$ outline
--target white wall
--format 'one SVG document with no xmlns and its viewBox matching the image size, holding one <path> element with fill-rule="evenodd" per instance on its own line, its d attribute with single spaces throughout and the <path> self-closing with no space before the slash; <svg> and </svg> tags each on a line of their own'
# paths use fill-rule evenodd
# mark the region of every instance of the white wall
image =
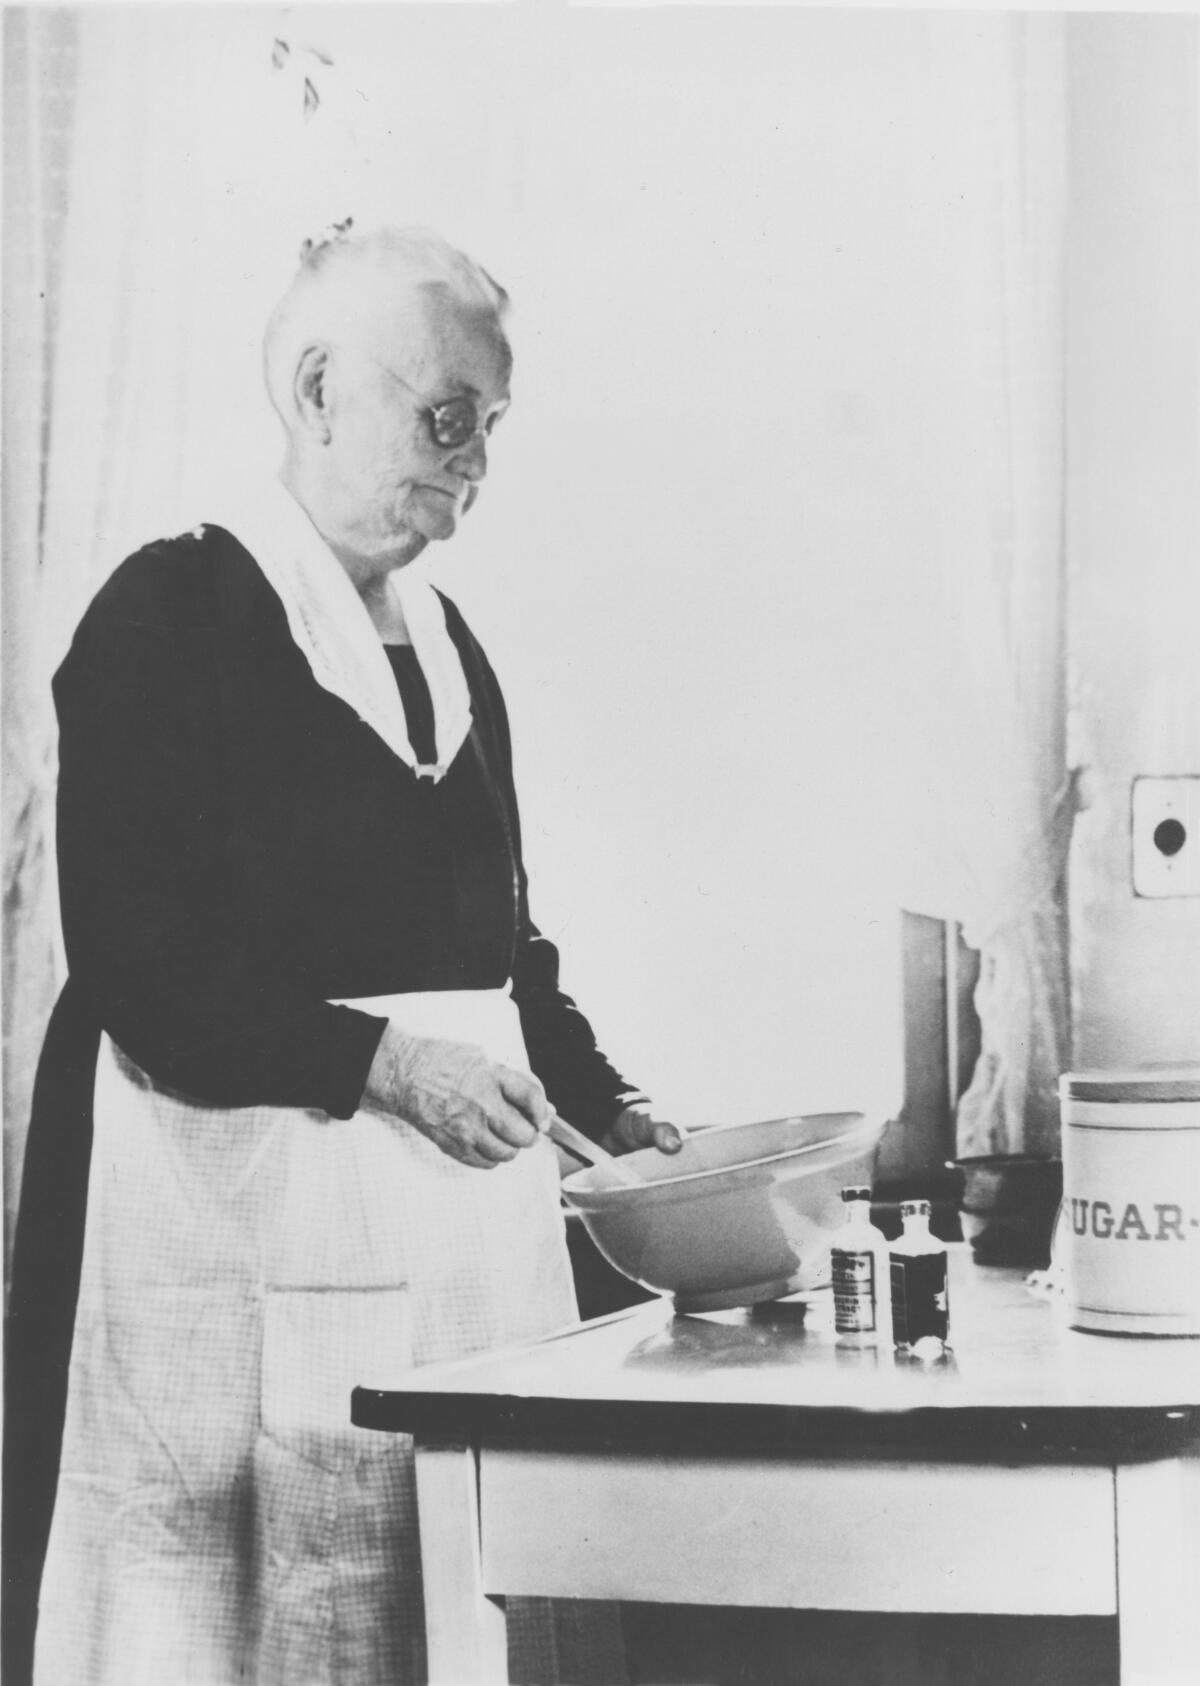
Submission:
<svg viewBox="0 0 1200 1686">
<path fill-rule="evenodd" d="M 990 545 L 985 442 L 1000 389 L 991 319 L 1004 23 L 996 19 L 723 13 L 569 14 L 555 48 L 561 71 L 534 90 L 521 130 L 529 172 L 515 210 L 522 243 L 502 269 L 518 300 L 517 402 L 475 530 L 456 544 L 451 577 L 498 657 L 515 716 L 537 912 L 563 942 L 565 975 L 628 1070 L 694 1118 L 897 1097 L 895 913 L 905 889 L 894 867 L 922 763 L 913 740 L 926 720 L 923 686 L 946 628 L 938 584 L 957 556 Z"/>
<path fill-rule="evenodd" d="M 1200 102 L 1200 28 L 1193 17 L 1071 17 L 1071 196 L 1068 383 L 1068 543 L 1074 757 L 1087 768 L 1088 809 L 1078 823 L 1072 865 L 1072 934 L 1076 1063 L 1108 1067 L 1164 1060 L 1200 1060 L 1200 898 L 1153 900 L 1133 896 L 1129 828 L 1130 785 L 1137 774 L 1200 774 Z"/>
</svg>

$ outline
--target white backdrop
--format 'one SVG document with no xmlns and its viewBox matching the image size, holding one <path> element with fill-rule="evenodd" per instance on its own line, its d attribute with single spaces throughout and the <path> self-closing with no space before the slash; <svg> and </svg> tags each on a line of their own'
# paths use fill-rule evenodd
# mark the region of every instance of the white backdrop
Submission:
<svg viewBox="0 0 1200 1686">
<path fill-rule="evenodd" d="M 273 465 L 278 441 L 258 385 L 257 332 L 306 232 L 345 214 L 431 223 L 478 255 L 514 295 L 515 405 L 495 445 L 486 495 L 436 570 L 489 647 L 511 703 L 535 915 L 564 951 L 564 976 L 622 1069 L 691 1121 L 827 1104 L 896 1106 L 900 1085 L 898 910 L 902 904 L 994 924 L 995 886 L 1026 860 L 1028 819 L 1058 776 L 1056 741 L 1027 743 L 1021 701 L 1042 720 L 1057 683 L 1061 19 L 1023 14 L 555 10 L 522 0 L 514 6 L 83 8 L 45 534 L 28 566 L 37 572 L 23 730 L 37 748 L 51 741 L 47 678 L 90 592 L 133 544 L 204 517 L 205 491 L 231 463 Z"/>
</svg>

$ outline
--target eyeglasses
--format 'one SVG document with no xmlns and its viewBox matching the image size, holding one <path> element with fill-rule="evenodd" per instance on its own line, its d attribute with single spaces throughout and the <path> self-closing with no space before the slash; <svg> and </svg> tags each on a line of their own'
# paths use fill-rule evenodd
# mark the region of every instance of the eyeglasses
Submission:
<svg viewBox="0 0 1200 1686">
<path fill-rule="evenodd" d="M 368 360 L 417 398 L 422 406 L 421 414 L 436 445 L 444 449 L 460 449 L 477 436 L 488 437 L 510 407 L 507 400 L 495 406 L 481 420 L 477 400 L 469 394 L 461 394 L 436 404 L 388 366 L 368 355 Z"/>
</svg>

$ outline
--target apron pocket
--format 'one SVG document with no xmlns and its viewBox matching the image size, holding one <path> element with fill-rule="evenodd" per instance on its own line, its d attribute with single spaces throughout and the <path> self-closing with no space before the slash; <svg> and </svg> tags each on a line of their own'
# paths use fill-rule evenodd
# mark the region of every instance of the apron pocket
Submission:
<svg viewBox="0 0 1200 1686">
<path fill-rule="evenodd" d="M 408 1286 L 349 1289 L 313 1287 L 268 1288 L 264 1297 L 261 1402 L 263 1431 L 286 1449 L 328 1471 L 341 1471 L 378 1452 L 392 1437 L 353 1427 L 350 1421 L 350 1395 L 356 1385 L 387 1387 L 400 1381 L 412 1368 L 412 1313 Z"/>
</svg>

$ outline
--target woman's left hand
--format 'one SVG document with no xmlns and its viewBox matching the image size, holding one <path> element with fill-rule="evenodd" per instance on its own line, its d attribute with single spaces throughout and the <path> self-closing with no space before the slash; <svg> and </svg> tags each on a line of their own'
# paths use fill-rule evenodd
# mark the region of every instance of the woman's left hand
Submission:
<svg viewBox="0 0 1200 1686">
<path fill-rule="evenodd" d="M 654 1147 L 667 1154 L 677 1153 L 683 1145 L 683 1134 L 675 1124 L 655 1117 L 653 1107 L 648 1103 L 637 1103 L 624 1109 L 607 1133 L 601 1144 L 617 1155 L 648 1147 Z"/>
</svg>

